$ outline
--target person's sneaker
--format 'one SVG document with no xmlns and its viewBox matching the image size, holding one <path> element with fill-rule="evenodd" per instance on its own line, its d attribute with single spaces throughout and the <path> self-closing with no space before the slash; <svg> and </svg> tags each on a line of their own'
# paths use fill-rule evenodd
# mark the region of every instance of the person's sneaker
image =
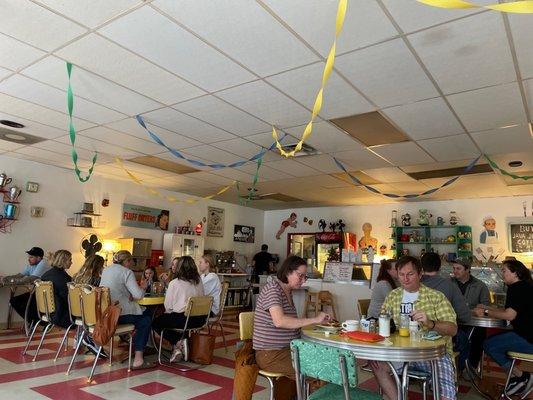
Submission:
<svg viewBox="0 0 533 400">
<path fill-rule="evenodd" d="M 530 372 L 523 372 L 522 376 L 518 377 L 514 377 L 510 379 L 509 383 L 507 386 L 507 394 L 510 395 L 518 394 L 526 391 L 529 385 L 529 389 L 533 383 Z"/>
<path fill-rule="evenodd" d="M 99 354 L 98 353 L 99 346 L 96 345 L 90 336 L 84 336 L 82 340 L 82 344 L 86 346 L 89 351 L 95 355 Z M 102 348 L 100 352 L 100 357 L 104 358 L 108 358 L 108 355 L 104 349 Z"/>
<path fill-rule="evenodd" d="M 528 380 L 525 387 L 520 394 L 523 395 L 529 392 L 533 387 L 533 375 L 531 372 L 527 372 L 528 376 Z M 526 374 L 525 372 L 524 374 Z"/>
<path fill-rule="evenodd" d="M 169 360 L 171 363 L 176 361 L 180 361 L 181 360 L 183 355 L 181 350 L 180 347 L 181 346 L 176 346 L 173 350 L 171 356 Z"/>
</svg>

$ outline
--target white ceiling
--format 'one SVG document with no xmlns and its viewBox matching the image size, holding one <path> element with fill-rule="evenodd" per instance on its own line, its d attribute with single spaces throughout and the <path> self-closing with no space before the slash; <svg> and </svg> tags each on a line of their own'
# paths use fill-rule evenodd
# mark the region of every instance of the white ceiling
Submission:
<svg viewBox="0 0 533 400">
<path fill-rule="evenodd" d="M 72 169 L 67 123 L 66 98 L 67 77 L 65 61 L 73 62 L 74 120 L 78 135 L 76 145 L 82 167 L 88 168 L 94 150 L 100 152 L 95 174 L 115 179 L 129 179 L 114 161 L 115 154 L 127 160 L 149 154 L 186 165 L 152 140 L 133 118 L 140 113 L 153 131 L 167 144 L 189 157 L 209 163 L 231 163 L 251 156 L 272 145 L 271 126 L 288 135 L 283 143 L 295 143 L 307 125 L 333 35 L 337 0 L 147 0 L 0 0 L 0 117 L 27 125 L 20 131 L 47 139 L 31 146 L 0 140 L 0 156 L 16 157 Z M 338 40 L 335 68 L 325 89 L 323 106 L 308 143 L 323 154 L 284 160 L 276 151 L 267 152 L 259 176 L 258 193 L 280 192 L 304 200 L 300 203 L 286 203 L 269 200 L 254 201 L 248 206 L 267 209 L 308 206 L 380 203 L 394 201 L 328 175 L 341 172 L 332 160 L 333 155 L 352 171 L 359 170 L 383 183 L 374 186 L 379 190 L 401 194 L 424 191 L 444 182 L 445 178 L 414 180 L 406 172 L 465 166 L 483 151 L 508 170 L 507 162 L 519 159 L 525 163 L 517 172 L 532 174 L 533 134 L 530 127 L 533 111 L 533 16 L 474 10 L 446 10 L 429 7 L 412 0 L 350 0 L 343 30 Z M 182 176 L 126 161 L 126 166 L 149 186 L 200 195 L 210 194 L 238 178 L 243 192 L 249 187 L 256 169 L 255 162 L 231 169 L 198 168 L 202 171 Z M 377 110 L 408 137 L 410 141 L 367 147 L 327 121 L 333 119 Z M 493 172 L 460 178 L 456 183 L 427 197 L 433 199 L 533 194 L 533 184 L 520 184 Z M 235 191 L 227 191 L 220 200 L 237 202 Z"/>
</svg>

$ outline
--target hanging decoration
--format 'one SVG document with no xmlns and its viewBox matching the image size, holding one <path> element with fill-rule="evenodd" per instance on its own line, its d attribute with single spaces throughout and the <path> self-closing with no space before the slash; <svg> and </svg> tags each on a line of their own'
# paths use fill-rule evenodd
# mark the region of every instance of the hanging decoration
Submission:
<svg viewBox="0 0 533 400">
<path fill-rule="evenodd" d="M 303 144 L 312 133 L 313 123 L 318 114 L 322 108 L 323 94 L 324 89 L 333 69 L 336 50 L 336 41 L 343 27 L 347 5 L 347 0 L 339 0 L 337 12 L 335 37 L 327 58 L 323 73 L 321 85 L 314 102 L 311 118 L 304 131 L 301 138 L 293 150 L 288 152 L 284 151 L 281 144 L 275 127 L 273 127 L 272 135 L 275 141 L 276 148 L 280 151 L 280 154 L 288 158 L 293 156 L 302 149 Z"/>
<path fill-rule="evenodd" d="M 347 174 L 356 185 L 360 185 L 364 187 L 368 190 L 376 194 L 382 195 L 391 198 L 414 198 L 423 196 L 431 194 L 435 192 L 444 187 L 448 186 L 453 183 L 458 179 L 459 179 L 460 175 L 450 179 L 443 184 L 435 188 L 430 189 L 424 192 L 417 194 L 413 194 L 401 195 L 389 193 L 384 193 L 370 186 L 363 183 L 356 177 L 349 173 L 341 162 L 334 157 L 333 156 L 334 161 L 341 170 Z M 474 160 L 465 168 L 464 173 L 466 173 L 471 170 L 476 163 L 481 157 L 481 155 Z"/>
<path fill-rule="evenodd" d="M 172 154 L 176 157 L 184 160 L 196 166 L 201 167 L 207 167 L 215 169 L 232 168 L 240 167 L 241 166 L 248 162 L 255 161 L 263 157 L 266 152 L 272 150 L 276 144 L 274 143 L 269 147 L 265 149 L 263 148 L 260 152 L 249 158 L 245 160 L 243 160 L 229 164 L 222 164 L 218 163 L 210 164 L 205 163 L 199 160 L 190 159 L 186 157 L 178 151 L 168 146 L 155 134 L 148 129 L 144 120 L 141 115 L 137 115 L 136 119 L 141 126 L 146 130 L 149 135 L 155 142 L 164 147 Z M 282 139 L 283 140 L 287 135 L 284 135 Z"/>
<path fill-rule="evenodd" d="M 418 2 L 435 7 L 449 9 L 464 9 L 481 8 L 510 13 L 533 13 L 533 1 L 529 0 L 509 2 L 507 3 L 495 4 L 483 6 L 471 2 L 460 0 L 417 0 Z"/>
<path fill-rule="evenodd" d="M 492 168 L 499 171 L 502 175 L 505 175 L 510 177 L 514 179 L 519 179 L 526 180 L 533 179 L 532 175 L 527 176 L 527 175 L 522 176 L 510 173 L 505 170 L 501 168 L 492 160 L 486 155 L 483 156 L 487 159 L 487 160 Z"/>
<path fill-rule="evenodd" d="M 127 170 L 122 161 L 119 157 L 115 157 L 116 162 L 125 172 L 133 182 L 143 187 L 143 189 L 153 195 L 164 199 L 170 202 L 177 203 L 183 203 L 194 204 L 201 200 L 206 200 L 211 199 L 222 194 L 228 190 L 233 186 L 238 184 L 238 181 L 233 181 L 231 184 L 224 187 L 217 192 L 208 196 L 204 196 L 198 199 L 192 199 L 180 200 L 173 196 L 164 195 L 155 189 L 144 185 L 140 179 L 138 178 L 128 170 Z"/>
<path fill-rule="evenodd" d="M 81 172 L 79 168 L 77 163 L 78 159 L 78 155 L 75 149 L 76 131 L 73 122 L 73 112 L 74 98 L 71 83 L 71 77 L 72 69 L 73 65 L 69 62 L 66 63 L 68 77 L 67 98 L 67 102 L 69 118 L 69 134 L 72 147 L 71 153 L 74 166 L 74 170 L 76 174 L 79 181 L 83 183 L 89 180 L 93 172 L 94 168 L 97 158 L 98 153 L 96 151 L 92 159 L 92 164 L 88 171 L 87 175 L 84 177 L 81 176 Z"/>
<path fill-rule="evenodd" d="M 239 194 L 239 200 L 240 204 L 245 206 L 246 205 L 251 201 L 253 200 L 253 195 L 254 195 L 256 191 L 256 187 L 259 177 L 259 171 L 262 164 L 262 158 L 257 159 L 257 165 L 255 174 L 253 179 L 251 188 L 249 190 L 248 196 L 242 197 Z M 240 193 L 239 191 L 238 189 L 238 193 Z"/>
</svg>

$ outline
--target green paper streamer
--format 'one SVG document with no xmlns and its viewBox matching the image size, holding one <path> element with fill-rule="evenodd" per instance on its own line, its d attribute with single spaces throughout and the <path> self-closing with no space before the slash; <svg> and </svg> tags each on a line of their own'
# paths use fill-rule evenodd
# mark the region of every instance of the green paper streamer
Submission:
<svg viewBox="0 0 533 400">
<path fill-rule="evenodd" d="M 73 115 L 74 98 L 71 83 L 71 74 L 73 65 L 68 62 L 66 63 L 68 78 L 67 99 L 67 103 L 69 118 L 69 135 L 72 146 L 71 154 L 75 172 L 79 181 L 83 183 L 87 182 L 92 175 L 97 158 L 98 153 L 96 152 L 92 159 L 92 164 L 88 172 L 87 176 L 83 177 L 81 176 L 81 172 L 77 164 L 78 159 L 78 155 L 75 149 L 76 131 L 73 122 Z"/>
<path fill-rule="evenodd" d="M 262 157 L 258 159 L 257 160 L 257 165 L 255 174 L 253 179 L 252 186 L 249 192 L 248 196 L 240 196 L 239 184 L 237 181 L 237 192 L 239 197 L 239 201 L 241 205 L 245 206 L 246 205 L 251 201 L 252 201 L 252 197 L 255 192 L 255 189 L 258 181 L 259 175 L 259 171 L 262 164 Z"/>
<path fill-rule="evenodd" d="M 484 156 L 487 160 L 493 169 L 497 170 L 502 174 L 510 177 L 514 179 L 519 179 L 526 180 L 533 179 L 533 176 L 523 176 L 512 174 L 501 168 L 492 160 L 486 155 L 484 155 Z"/>
</svg>

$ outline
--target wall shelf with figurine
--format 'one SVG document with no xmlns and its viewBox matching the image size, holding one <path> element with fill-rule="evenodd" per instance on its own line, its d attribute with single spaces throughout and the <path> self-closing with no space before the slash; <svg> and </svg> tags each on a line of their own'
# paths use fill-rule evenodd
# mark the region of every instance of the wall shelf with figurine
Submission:
<svg viewBox="0 0 533 400">
<path fill-rule="evenodd" d="M 415 226 L 397 226 L 393 228 L 393 239 L 397 257 L 404 255 L 409 255 L 419 257 L 426 252 L 434 251 L 440 254 L 444 254 L 446 259 L 449 260 L 459 257 L 472 257 L 472 227 L 464 225 L 427 225 L 423 226 L 417 225 Z"/>
<path fill-rule="evenodd" d="M 95 213 L 93 210 L 93 203 L 83 203 L 83 208 L 81 211 L 73 213 L 73 217 L 67 219 L 67 226 L 73 227 L 96 228 L 102 228 L 104 224 L 100 220 L 101 214 Z"/>
<path fill-rule="evenodd" d="M 0 186 L 0 195 L 2 196 L 3 206 L 3 214 L 0 214 L 0 233 L 11 233 L 11 228 L 13 223 L 18 220 L 18 216 L 20 207 L 18 199 L 21 193 L 21 190 L 15 186 L 8 188 L 3 187 L 5 186 Z M 11 178 L 6 178 L 5 174 L 1 174 L 5 177 L 0 179 L 1 183 L 3 184 L 11 182 Z"/>
</svg>

